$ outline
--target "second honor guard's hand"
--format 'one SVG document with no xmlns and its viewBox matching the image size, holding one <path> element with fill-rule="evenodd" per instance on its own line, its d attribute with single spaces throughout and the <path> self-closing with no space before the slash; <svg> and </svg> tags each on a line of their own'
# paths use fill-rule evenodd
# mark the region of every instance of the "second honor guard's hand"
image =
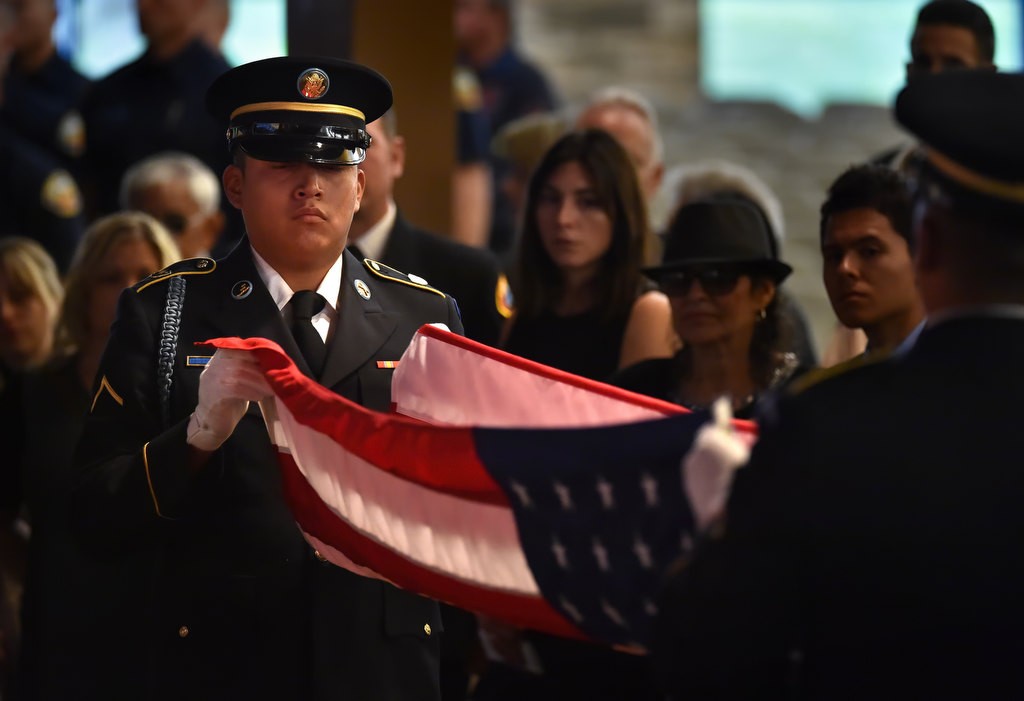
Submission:
<svg viewBox="0 0 1024 701">
<path fill-rule="evenodd" d="M 255 358 L 247 351 L 218 349 L 210 360 L 200 377 L 197 406 L 190 418 L 187 430 L 187 443 L 202 451 L 213 452 L 228 439 L 247 410 L 250 401 L 259 401 L 271 395 L 271 391 Z"/>
<path fill-rule="evenodd" d="M 684 459 L 684 477 L 685 492 L 693 511 L 698 531 L 702 531 L 722 515 L 729 495 L 735 471 L 747 462 L 750 452 L 749 446 L 737 433 L 731 424 L 732 416 L 731 404 L 727 398 L 719 398 L 712 406 L 713 420 L 700 428 L 690 451 Z"/>
</svg>

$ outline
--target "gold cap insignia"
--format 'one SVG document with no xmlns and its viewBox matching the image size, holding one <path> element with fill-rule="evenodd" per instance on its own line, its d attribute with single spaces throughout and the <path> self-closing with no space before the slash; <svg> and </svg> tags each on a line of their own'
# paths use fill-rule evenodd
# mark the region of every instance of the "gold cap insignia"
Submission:
<svg viewBox="0 0 1024 701">
<path fill-rule="evenodd" d="M 328 90 L 330 82 L 328 76 L 321 70 L 317 68 L 311 68 L 304 71 L 299 77 L 297 83 L 298 92 L 305 98 L 315 100 L 324 96 Z"/>
</svg>

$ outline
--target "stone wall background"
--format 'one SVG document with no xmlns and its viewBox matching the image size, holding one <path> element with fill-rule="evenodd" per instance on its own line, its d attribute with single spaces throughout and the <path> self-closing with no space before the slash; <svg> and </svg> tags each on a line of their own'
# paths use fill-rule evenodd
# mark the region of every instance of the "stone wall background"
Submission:
<svg viewBox="0 0 1024 701">
<path fill-rule="evenodd" d="M 702 96 L 699 84 L 698 0 L 517 0 L 516 10 L 517 44 L 546 73 L 568 109 L 578 106 L 591 91 L 611 84 L 631 86 L 648 97 L 657 110 L 665 143 L 667 167 L 709 158 L 723 158 L 753 169 L 774 191 L 782 203 L 787 228 L 783 256 L 796 270 L 786 285 L 799 300 L 811 320 L 820 353 L 836 324 L 821 282 L 817 213 L 828 184 L 845 168 L 907 139 L 893 123 L 889 109 L 864 105 L 831 104 L 817 121 L 808 121 L 775 104 L 751 102 L 713 102 Z"/>
</svg>

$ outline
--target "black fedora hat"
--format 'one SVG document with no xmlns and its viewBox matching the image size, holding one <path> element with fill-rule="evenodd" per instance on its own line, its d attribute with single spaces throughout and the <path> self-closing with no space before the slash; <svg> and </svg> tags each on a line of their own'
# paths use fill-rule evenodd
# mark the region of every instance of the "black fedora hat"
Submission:
<svg viewBox="0 0 1024 701">
<path fill-rule="evenodd" d="M 227 126 L 227 144 L 229 149 L 239 148 L 256 159 L 269 161 L 348 165 L 360 163 L 371 140 L 364 126 L 380 116 L 392 106 L 392 88 L 385 78 L 368 67 L 349 61 L 325 57 L 277 57 L 244 64 L 225 72 L 213 82 L 206 94 L 207 110 Z"/>
<path fill-rule="evenodd" d="M 773 235 L 765 217 L 755 206 L 736 198 L 719 198 L 699 201 L 682 206 L 673 217 L 665 237 L 664 252 L 661 265 L 643 269 L 645 274 L 656 280 L 667 273 L 697 266 L 736 265 L 751 273 L 762 273 L 778 284 L 792 272 L 791 267 L 777 258 Z"/>
</svg>

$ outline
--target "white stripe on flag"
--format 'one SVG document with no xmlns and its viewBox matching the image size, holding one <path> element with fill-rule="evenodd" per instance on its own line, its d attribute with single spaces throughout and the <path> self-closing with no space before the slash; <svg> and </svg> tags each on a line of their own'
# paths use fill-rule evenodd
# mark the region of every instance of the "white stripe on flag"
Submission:
<svg viewBox="0 0 1024 701">
<path fill-rule="evenodd" d="M 533 596 L 539 594 L 539 589 L 522 552 L 513 515 L 509 507 L 475 502 L 438 492 L 397 477 L 350 453 L 328 437 L 298 422 L 283 402 L 274 402 L 280 426 L 271 431 L 278 448 L 290 453 L 306 479 L 322 500 L 338 517 L 369 538 L 423 567 L 491 589 Z M 268 424 L 273 425 L 272 411 L 267 406 Z M 284 435 L 290 436 L 292 443 L 288 445 Z"/>
<path fill-rule="evenodd" d="M 597 390 L 604 385 L 563 373 L 450 335 L 451 341 L 429 328 L 421 328 L 403 355 L 392 381 L 392 399 L 398 413 L 432 423 L 462 426 L 533 428 L 540 427 L 579 427 L 613 425 L 654 419 L 686 411 L 680 407 L 610 388 L 618 397 Z"/>
</svg>

